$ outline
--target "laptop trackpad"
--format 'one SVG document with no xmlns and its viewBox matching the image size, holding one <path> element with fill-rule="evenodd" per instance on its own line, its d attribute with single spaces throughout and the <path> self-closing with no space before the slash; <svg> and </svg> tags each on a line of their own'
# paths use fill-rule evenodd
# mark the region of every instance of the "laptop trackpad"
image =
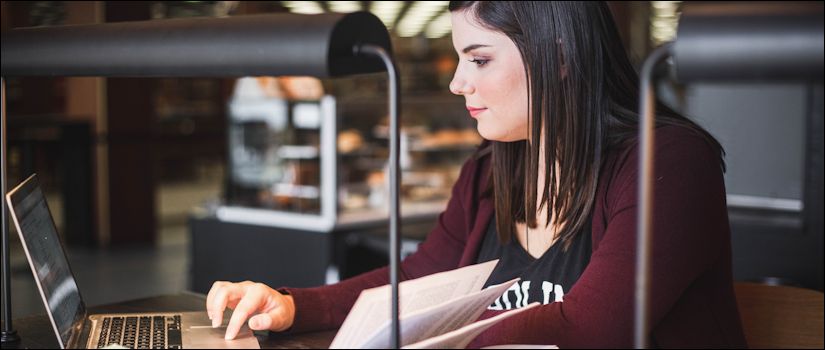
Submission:
<svg viewBox="0 0 825 350">
<path fill-rule="evenodd" d="M 241 329 L 235 339 L 231 340 L 224 340 L 226 330 L 225 326 L 216 328 L 212 328 L 205 312 L 187 312 L 182 314 L 182 322 L 183 328 L 182 332 L 184 348 L 195 349 L 199 348 L 212 349 L 240 348 L 253 349 L 261 349 L 258 341 L 251 330 L 245 324 Z"/>
</svg>

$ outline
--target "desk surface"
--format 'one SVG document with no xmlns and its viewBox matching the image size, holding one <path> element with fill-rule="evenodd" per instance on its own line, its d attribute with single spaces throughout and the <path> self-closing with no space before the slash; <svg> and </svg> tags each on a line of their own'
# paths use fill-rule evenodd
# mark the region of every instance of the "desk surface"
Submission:
<svg viewBox="0 0 825 350">
<path fill-rule="evenodd" d="M 185 311 L 204 311 L 205 303 L 203 296 L 196 294 L 182 293 L 184 294 L 154 297 L 88 308 L 91 314 L 106 313 L 166 312 Z M 60 348 L 47 315 L 44 314 L 15 319 L 13 325 L 15 329 L 22 338 L 22 342 L 9 348 Z M 290 335 L 261 333 L 256 335 L 262 348 L 280 349 L 289 348 L 328 348 L 335 334 L 334 330 L 325 332 L 309 333 Z M 4 344 L 3 349 L 8 347 Z"/>
</svg>

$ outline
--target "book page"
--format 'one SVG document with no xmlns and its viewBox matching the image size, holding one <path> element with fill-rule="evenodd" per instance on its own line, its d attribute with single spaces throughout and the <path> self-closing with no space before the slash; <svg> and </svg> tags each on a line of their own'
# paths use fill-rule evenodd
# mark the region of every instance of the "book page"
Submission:
<svg viewBox="0 0 825 350">
<path fill-rule="evenodd" d="M 540 303 L 536 302 L 530 304 L 525 307 L 511 310 L 493 317 L 473 323 L 459 329 L 403 347 L 406 349 L 463 349 L 482 332 L 497 323 L 505 319 L 540 305 Z"/>
<path fill-rule="evenodd" d="M 399 283 L 399 309 L 400 317 L 441 304 L 481 289 L 499 260 L 492 261 L 434 274 Z M 391 288 L 390 284 L 378 287 L 364 290 L 356 301 L 329 348 L 358 348 L 377 331 L 390 322 Z"/>
<path fill-rule="evenodd" d="M 415 343 L 419 341 L 455 330 L 476 321 L 492 302 L 520 279 L 516 279 L 475 292 L 411 314 L 404 315 L 401 319 L 401 346 Z M 360 345 L 360 348 L 387 348 L 391 347 L 390 341 L 391 323 L 387 323 Z"/>
</svg>

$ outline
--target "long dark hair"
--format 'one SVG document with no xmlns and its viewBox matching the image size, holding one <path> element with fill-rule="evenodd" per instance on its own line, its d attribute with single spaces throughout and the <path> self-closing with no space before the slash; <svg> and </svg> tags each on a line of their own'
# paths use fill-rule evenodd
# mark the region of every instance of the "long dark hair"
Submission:
<svg viewBox="0 0 825 350">
<path fill-rule="evenodd" d="M 450 1 L 449 11 L 465 11 L 480 24 L 488 29 L 503 33 L 512 40 L 520 52 L 528 81 L 527 85 L 531 115 L 528 122 L 532 144 L 527 141 L 505 142 L 492 142 L 492 187 L 494 195 L 497 230 L 502 243 L 509 242 L 518 222 L 526 222 L 529 228 L 536 228 L 538 156 L 544 156 L 545 174 L 540 209 L 547 204 L 547 224 L 553 216 L 561 229 L 555 233 L 566 250 L 587 222 L 594 204 L 602 161 L 609 150 L 628 146 L 635 142 L 638 128 L 638 75 L 628 59 L 606 2 L 569 1 Z M 657 102 L 657 126 L 676 125 L 685 127 L 699 134 L 718 152 L 721 167 L 724 172 L 724 150 L 712 136 L 696 124 L 662 104 Z M 544 134 L 546 151 L 541 154 L 539 148 L 540 133 Z"/>
</svg>

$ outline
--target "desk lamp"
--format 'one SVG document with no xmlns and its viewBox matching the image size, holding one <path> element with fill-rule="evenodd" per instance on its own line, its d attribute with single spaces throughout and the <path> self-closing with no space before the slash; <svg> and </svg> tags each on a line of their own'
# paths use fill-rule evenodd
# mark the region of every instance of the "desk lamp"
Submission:
<svg viewBox="0 0 825 350">
<path fill-rule="evenodd" d="M 391 344 L 398 348 L 400 343 L 398 315 L 399 239 L 399 77 L 392 57 L 389 35 L 385 26 L 378 18 L 366 11 L 347 14 L 322 14 L 318 15 L 272 14 L 217 18 L 196 18 L 15 29 L 2 34 L 2 77 L 17 76 L 174 77 L 212 77 L 302 75 L 324 78 L 387 71 L 390 118 L 390 279 L 392 286 L 392 321 Z M 10 304 L 7 208 L 2 200 L 4 318 L 3 343 L 19 340 L 12 327 Z M 5 80 L 3 78 L 2 133 L 2 183 L 0 190 L 6 194 L 6 124 Z"/>
<path fill-rule="evenodd" d="M 636 348 L 646 348 L 650 332 L 648 311 L 651 245 L 653 174 L 654 164 L 654 79 L 659 78 L 657 64 L 672 58 L 676 80 L 687 83 L 702 81 L 725 82 L 767 82 L 778 81 L 821 82 L 823 78 L 823 13 L 821 4 L 804 7 L 768 4 L 754 4 L 742 5 L 724 4 L 687 6 L 680 18 L 676 39 L 655 49 L 645 60 L 640 72 L 639 186 L 638 191 L 639 208 L 637 216 L 637 256 L 635 292 L 634 344 Z"/>
</svg>

